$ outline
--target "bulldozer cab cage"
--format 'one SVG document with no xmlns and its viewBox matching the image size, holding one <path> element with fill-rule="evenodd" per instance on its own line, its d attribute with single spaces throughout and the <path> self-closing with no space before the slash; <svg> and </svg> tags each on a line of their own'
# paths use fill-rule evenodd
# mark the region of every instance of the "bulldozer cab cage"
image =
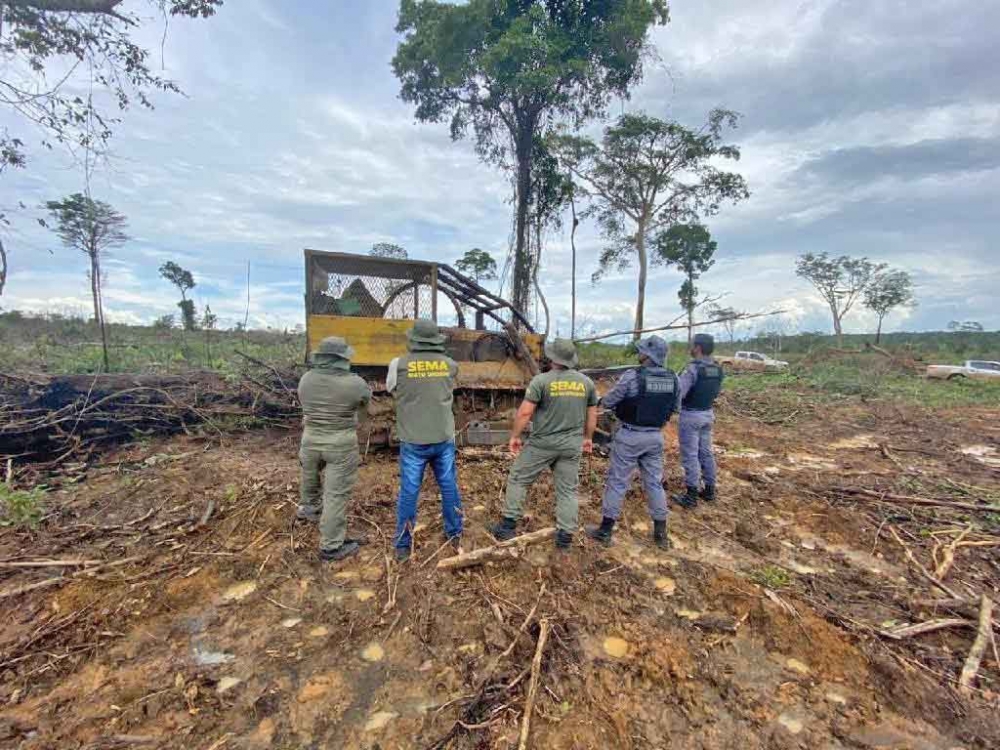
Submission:
<svg viewBox="0 0 1000 750">
<path fill-rule="evenodd" d="M 421 317 L 439 321 L 439 316 L 455 319 L 458 328 L 486 329 L 488 322 L 504 326 L 510 322 L 529 333 L 534 331 L 528 320 L 509 303 L 445 263 L 382 258 L 344 253 L 305 250 L 306 267 L 307 317 L 316 315 L 401 320 L 413 320 Z M 449 309 L 438 309 L 443 302 Z"/>
</svg>

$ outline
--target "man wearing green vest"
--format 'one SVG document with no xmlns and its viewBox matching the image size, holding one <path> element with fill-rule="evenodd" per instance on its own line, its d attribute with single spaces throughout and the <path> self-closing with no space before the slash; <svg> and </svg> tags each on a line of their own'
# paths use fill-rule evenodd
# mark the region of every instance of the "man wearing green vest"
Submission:
<svg viewBox="0 0 1000 750">
<path fill-rule="evenodd" d="M 594 383 L 586 376 L 575 370 L 578 360 L 573 342 L 565 339 L 556 339 L 545 346 L 545 354 L 552 364 L 551 370 L 532 379 L 516 415 L 509 443 L 510 450 L 516 457 L 508 478 L 505 506 L 502 519 L 491 530 L 494 537 L 502 541 L 515 537 L 517 520 L 521 519 L 526 492 L 545 468 L 551 469 L 555 482 L 557 534 L 555 542 L 558 549 L 569 549 L 578 521 L 578 498 L 577 494 L 581 453 L 591 453 L 593 449 L 593 435 L 596 428 L 598 400 Z M 522 444 L 522 434 L 530 421 L 532 426 L 527 445 Z"/>
<path fill-rule="evenodd" d="M 353 351 L 342 337 L 329 337 L 322 341 L 312 355 L 312 368 L 299 380 L 298 393 L 303 413 L 303 430 L 300 448 L 301 480 L 301 499 L 297 514 L 299 520 L 320 522 L 320 557 L 326 561 L 341 560 L 357 552 L 360 541 L 346 538 L 347 523 L 346 507 L 355 483 L 360 462 L 356 429 L 359 412 L 367 409 L 372 394 L 365 380 L 350 372 L 350 361 Z M 322 509 L 319 503 L 322 485 Z"/>
<path fill-rule="evenodd" d="M 412 531 L 415 526 L 419 493 L 426 467 L 430 464 L 440 489 L 445 536 L 458 548 L 463 528 L 462 509 L 457 483 L 455 423 L 452 407 L 457 364 L 446 355 L 444 346 L 446 339 L 432 320 L 417 319 L 408 334 L 408 355 L 391 360 L 387 375 L 387 390 L 395 394 L 397 434 L 401 444 L 399 460 L 400 476 L 395 543 L 397 561 L 405 561 L 411 555 Z"/>
</svg>

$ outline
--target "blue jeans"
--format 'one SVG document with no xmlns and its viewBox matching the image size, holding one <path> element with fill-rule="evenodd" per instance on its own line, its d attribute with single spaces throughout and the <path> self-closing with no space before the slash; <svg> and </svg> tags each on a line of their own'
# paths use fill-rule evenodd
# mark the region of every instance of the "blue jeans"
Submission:
<svg viewBox="0 0 1000 750">
<path fill-rule="evenodd" d="M 417 505 L 421 486 L 426 467 L 430 464 L 440 489 L 445 534 L 449 539 L 461 535 L 463 526 L 461 501 L 457 484 L 456 447 L 454 440 L 432 444 L 401 443 L 399 456 L 400 488 L 397 505 L 397 525 L 395 539 L 395 548 L 409 548 L 412 544 L 411 532 L 416 524 Z"/>
</svg>

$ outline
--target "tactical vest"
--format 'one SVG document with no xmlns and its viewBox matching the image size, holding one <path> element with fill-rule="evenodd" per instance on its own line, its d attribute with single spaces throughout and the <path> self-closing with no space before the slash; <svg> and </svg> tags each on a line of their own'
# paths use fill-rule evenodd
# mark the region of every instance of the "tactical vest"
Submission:
<svg viewBox="0 0 1000 750">
<path fill-rule="evenodd" d="M 724 376 L 722 367 L 714 362 L 705 362 L 697 360 L 691 363 L 695 366 L 697 376 L 695 382 L 686 395 L 682 403 L 683 409 L 690 411 L 706 411 L 712 409 L 714 402 L 720 393 Z"/>
<path fill-rule="evenodd" d="M 455 439 L 455 421 L 452 409 L 454 385 L 458 366 L 442 352 L 414 352 L 399 358 L 397 366 L 396 405 L 396 428 L 399 441 L 423 445 L 439 443 Z"/>
<path fill-rule="evenodd" d="M 676 374 L 665 368 L 642 368 L 638 369 L 638 392 L 637 396 L 624 398 L 615 408 L 615 414 L 622 422 L 639 427 L 662 427 L 667 423 L 676 406 L 677 395 L 679 388 Z"/>
</svg>

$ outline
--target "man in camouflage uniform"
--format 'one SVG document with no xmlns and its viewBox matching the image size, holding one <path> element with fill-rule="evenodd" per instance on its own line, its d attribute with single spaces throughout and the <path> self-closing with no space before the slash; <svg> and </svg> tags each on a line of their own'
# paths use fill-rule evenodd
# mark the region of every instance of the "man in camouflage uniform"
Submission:
<svg viewBox="0 0 1000 750">
<path fill-rule="evenodd" d="M 527 491 L 545 468 L 551 469 L 555 485 L 557 532 L 555 543 L 558 549 L 569 549 L 578 521 L 578 489 L 581 453 L 592 453 L 597 419 L 597 396 L 595 386 L 589 378 L 576 370 L 577 356 L 572 340 L 558 339 L 545 345 L 545 354 L 552 364 L 552 370 L 532 378 L 515 419 L 509 443 L 510 452 L 516 457 L 508 477 L 505 506 L 502 519 L 491 530 L 494 537 L 502 541 L 516 536 L 516 525 L 522 516 Z M 522 434 L 530 421 L 532 426 L 527 445 L 522 444 Z"/>
<path fill-rule="evenodd" d="M 676 375 L 664 366 L 668 352 L 668 343 L 657 335 L 637 343 L 640 367 L 626 371 L 611 390 L 600 400 L 603 406 L 613 409 L 620 423 L 612 442 L 609 468 L 602 505 L 602 522 L 600 526 L 588 528 L 588 535 L 606 545 L 610 545 L 615 524 L 621 513 L 625 496 L 635 470 L 639 469 L 653 525 L 653 541 L 659 548 L 667 548 L 669 544 L 667 533 L 668 504 L 663 484 L 664 435 L 662 431 L 676 407 L 679 387 Z"/>
<path fill-rule="evenodd" d="M 395 537 L 396 559 L 403 562 L 410 557 L 420 489 L 427 464 L 431 466 L 440 490 L 445 535 L 458 550 L 463 529 L 462 507 L 457 482 L 455 423 L 452 407 L 457 365 L 445 352 L 446 337 L 432 320 L 417 319 L 408 334 L 408 355 L 391 360 L 387 376 L 387 389 L 395 394 L 397 435 L 401 443 L 399 456 L 400 488 L 397 505 L 397 525 Z"/>
<path fill-rule="evenodd" d="M 710 334 L 699 333 L 694 336 L 691 351 L 692 359 L 680 375 L 680 401 L 681 405 L 678 429 L 678 439 L 681 458 L 685 476 L 686 492 L 675 496 L 671 499 L 686 508 L 695 508 L 699 499 L 713 502 L 716 498 L 716 464 L 713 452 L 712 433 L 714 418 L 713 405 L 721 390 L 724 375 L 721 367 L 711 356 L 714 349 L 714 339 Z"/>
<path fill-rule="evenodd" d="M 341 337 L 330 337 L 323 340 L 312 355 L 312 367 L 299 381 L 298 393 L 303 412 L 303 431 L 300 449 L 301 479 L 301 498 L 297 513 L 298 519 L 306 521 L 320 521 L 320 556 L 325 561 L 341 560 L 357 552 L 360 541 L 346 538 L 347 523 L 346 507 L 355 483 L 360 462 L 356 429 L 359 412 L 366 410 L 371 396 L 370 389 L 364 380 L 350 372 L 350 361 L 353 351 Z M 322 485 L 322 508 L 319 502 Z"/>
</svg>

